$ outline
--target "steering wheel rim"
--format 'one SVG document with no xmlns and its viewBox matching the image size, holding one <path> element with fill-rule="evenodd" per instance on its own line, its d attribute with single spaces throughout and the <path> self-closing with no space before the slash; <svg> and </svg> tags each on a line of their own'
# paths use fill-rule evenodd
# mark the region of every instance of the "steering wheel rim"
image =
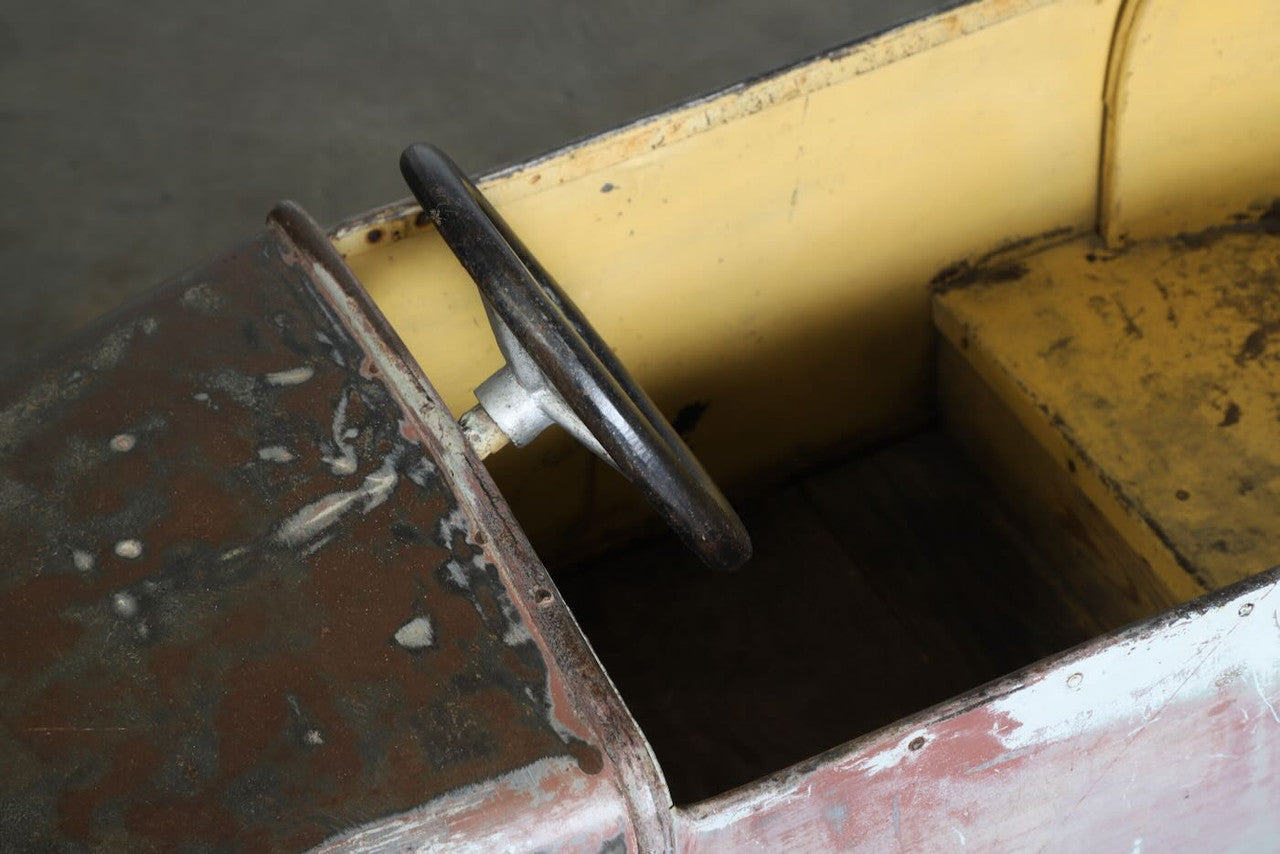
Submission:
<svg viewBox="0 0 1280 854">
<path fill-rule="evenodd" d="M 407 184 L 455 256 L 474 281 L 488 307 L 500 317 L 542 373 L 611 458 L 616 468 L 636 487 L 690 549 L 710 567 L 725 570 L 736 568 L 750 558 L 752 547 L 745 526 L 700 463 L 579 310 L 464 173 L 442 150 L 421 142 L 404 149 L 399 164 Z"/>
</svg>

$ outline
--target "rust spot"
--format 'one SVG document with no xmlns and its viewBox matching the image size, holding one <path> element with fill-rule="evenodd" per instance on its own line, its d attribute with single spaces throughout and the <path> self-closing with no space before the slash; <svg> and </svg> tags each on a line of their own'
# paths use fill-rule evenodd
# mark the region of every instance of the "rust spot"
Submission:
<svg viewBox="0 0 1280 854">
<path fill-rule="evenodd" d="M 423 228 L 431 224 L 431 219 L 429 214 L 425 211 L 421 211 L 414 217 L 414 223 L 416 227 Z"/>
<path fill-rule="evenodd" d="M 1178 489 L 1175 493 L 1175 497 L 1177 500 L 1185 502 L 1190 499 L 1190 492 L 1184 489 Z"/>
<path fill-rule="evenodd" d="M 1265 354 L 1269 341 L 1269 337 L 1274 333 L 1280 330 L 1280 323 L 1276 322 L 1258 324 L 1254 330 L 1247 336 L 1235 357 L 1235 361 L 1238 366 L 1243 366 L 1248 362 L 1256 360 Z"/>
<path fill-rule="evenodd" d="M 1044 247 L 1076 232 L 1072 227 L 1063 226 L 1037 234 L 1007 241 L 993 250 L 973 259 L 965 259 L 942 268 L 929 283 L 936 294 L 981 283 L 995 283 L 1017 280 L 1026 275 L 1028 269 L 1013 256 L 1023 254 L 1034 247 Z"/>
<path fill-rule="evenodd" d="M 69 655 L 84 632 L 80 625 L 59 614 L 50 614 L 46 606 L 49 601 L 66 601 L 89 586 L 81 578 L 68 575 L 49 575 L 34 578 L 0 594 L 0 672 L 10 675 L 25 676 L 41 671 L 51 663 Z"/>
<path fill-rule="evenodd" d="M 366 240 L 372 244 L 378 243 L 383 238 L 383 231 L 379 228 L 373 228 L 366 235 Z"/>
<path fill-rule="evenodd" d="M 599 749 L 581 742 L 575 742 L 570 747 L 570 753 L 580 768 L 585 774 L 594 775 L 600 773 L 603 769 L 603 758 Z"/>
<path fill-rule="evenodd" d="M 1040 351 L 1038 355 L 1042 358 L 1047 358 L 1057 352 L 1065 349 L 1072 343 L 1074 336 L 1068 335 L 1056 339 L 1049 344 L 1044 350 Z"/>
<path fill-rule="evenodd" d="M 1117 307 L 1124 322 L 1124 331 L 1127 336 L 1136 339 L 1141 339 L 1145 336 L 1143 332 L 1136 322 L 1136 318 L 1142 314 L 1145 309 L 1140 309 L 1137 315 L 1131 314 L 1121 300 L 1118 295 L 1113 295 L 1112 300 Z"/>
<path fill-rule="evenodd" d="M 914 751 L 920 750 L 926 744 L 926 739 L 922 736 L 916 736 L 908 745 L 909 750 Z"/>
<path fill-rule="evenodd" d="M 608 193 L 613 191 L 616 187 L 612 182 L 606 182 L 601 186 L 600 191 L 602 193 Z"/>
<path fill-rule="evenodd" d="M 105 803 L 110 803 L 145 784 L 160 762 L 161 754 L 151 738 L 146 735 L 135 735 L 124 742 L 113 752 L 110 769 L 105 777 L 88 786 L 71 786 L 62 791 L 58 809 L 62 831 L 72 838 L 83 839 L 94 839 L 95 819 L 99 807 Z"/>
<path fill-rule="evenodd" d="M 1241 415 L 1241 408 L 1235 401 L 1230 401 L 1226 408 L 1222 419 L 1219 423 L 1218 427 L 1227 427 L 1235 425 L 1240 421 Z"/>
<path fill-rule="evenodd" d="M 1197 232 L 1184 232 L 1176 235 L 1171 239 L 1175 245 L 1188 250 L 1196 250 L 1206 248 L 1214 244 L 1226 236 L 1234 234 L 1251 234 L 1280 235 L 1280 199 L 1276 199 L 1255 219 L 1251 214 L 1237 214 L 1232 216 L 1229 224 L 1213 226 Z"/>
<path fill-rule="evenodd" d="M 309 848 L 340 828 L 403 812 L 448 789 L 484 781 L 548 757 L 572 757 L 585 773 L 600 774 L 607 763 L 599 749 L 565 733 L 580 726 L 573 704 L 551 702 L 552 690 L 563 691 L 497 568 L 477 546 L 479 532 L 447 537 L 462 511 L 430 452 L 405 425 L 417 423 L 353 337 L 350 324 L 321 302 L 309 263 L 274 229 L 232 254 L 153 293 L 142 308 L 159 322 L 154 334 L 134 335 L 127 359 L 89 373 L 63 397 L 42 406 L 0 449 L 0 472 L 31 498 L 0 509 L 0 682 L 0 756 L 35 754 L 39 765 L 0 777 L 0 802 L 22 806 L 36 792 L 59 792 L 60 815 L 36 815 L 14 847 L 115 847 L 140 850 L 236 845 L 254 850 Z M 52 376 L 66 376 L 121 328 L 109 320 L 87 330 L 47 367 Z M 429 617 L 440 641 L 413 654 L 386 639 L 415 617 Z M 179 300 L 192 279 L 214 283 L 222 306 L 215 316 L 184 310 Z M 280 535 L 292 517 L 329 499 L 337 510 L 293 541 Z M 306 367 L 307 381 L 280 387 L 263 379 L 268 373 Z M 22 399 L 29 375 L 0 389 L 0 399 Z M 263 462 L 261 448 L 288 449 L 289 462 Z M 117 544 L 135 539 L 138 554 L 122 556 Z M 351 461 L 338 470 L 328 462 L 346 453 Z M 137 437 L 127 450 L 112 437 Z"/>
<path fill-rule="evenodd" d="M 1009 262 L 992 266 L 975 266 L 966 260 L 946 267 L 934 276 L 930 283 L 934 292 L 940 294 L 969 287 L 978 284 L 993 284 L 1020 280 L 1029 272 L 1027 266 L 1020 262 Z"/>
</svg>

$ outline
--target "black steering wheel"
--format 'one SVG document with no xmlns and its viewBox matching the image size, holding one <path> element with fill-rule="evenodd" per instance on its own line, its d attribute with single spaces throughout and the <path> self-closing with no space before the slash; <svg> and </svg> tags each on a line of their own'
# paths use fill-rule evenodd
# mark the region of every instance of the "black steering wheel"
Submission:
<svg viewBox="0 0 1280 854">
<path fill-rule="evenodd" d="M 492 318 L 495 314 L 545 380 L 606 454 L 608 460 L 638 489 L 691 550 L 712 568 L 728 570 L 739 566 L 751 557 L 751 541 L 739 517 L 686 445 L 560 287 L 511 230 L 467 176 L 438 148 L 421 142 L 407 147 L 400 158 L 401 171 L 410 189 L 480 291 Z"/>
</svg>

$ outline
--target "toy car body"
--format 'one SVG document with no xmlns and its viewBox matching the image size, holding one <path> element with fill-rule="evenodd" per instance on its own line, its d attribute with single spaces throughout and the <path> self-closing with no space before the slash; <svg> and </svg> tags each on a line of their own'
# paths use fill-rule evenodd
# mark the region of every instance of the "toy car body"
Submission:
<svg viewBox="0 0 1280 854">
<path fill-rule="evenodd" d="M 1250 0 L 979 0 L 485 177 L 479 186 L 573 297 L 731 495 L 741 496 L 757 555 L 739 574 L 705 575 L 673 546 L 636 544 L 652 523 L 620 478 L 562 434 L 481 463 L 456 422 L 476 385 L 502 364 L 472 282 L 415 203 L 396 203 L 322 232 L 295 206 L 281 206 L 250 243 L 171 282 L 10 377 L 0 393 L 0 751 L 5 763 L 0 834 L 18 847 L 615 850 L 839 850 L 1271 848 L 1280 821 L 1280 433 L 1280 11 Z"/>
</svg>

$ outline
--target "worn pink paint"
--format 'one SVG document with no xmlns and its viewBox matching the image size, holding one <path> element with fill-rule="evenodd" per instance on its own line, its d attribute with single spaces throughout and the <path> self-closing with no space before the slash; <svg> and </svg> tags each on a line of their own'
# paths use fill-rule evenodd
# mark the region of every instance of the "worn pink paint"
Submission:
<svg viewBox="0 0 1280 854">
<path fill-rule="evenodd" d="M 686 851 L 777 850 L 1077 850 L 1086 845 L 1099 850 L 1270 850 L 1280 845 L 1280 678 L 1280 573 L 1274 570 L 1199 603 L 1096 641 L 764 780 L 678 813 L 677 846 Z"/>
</svg>

